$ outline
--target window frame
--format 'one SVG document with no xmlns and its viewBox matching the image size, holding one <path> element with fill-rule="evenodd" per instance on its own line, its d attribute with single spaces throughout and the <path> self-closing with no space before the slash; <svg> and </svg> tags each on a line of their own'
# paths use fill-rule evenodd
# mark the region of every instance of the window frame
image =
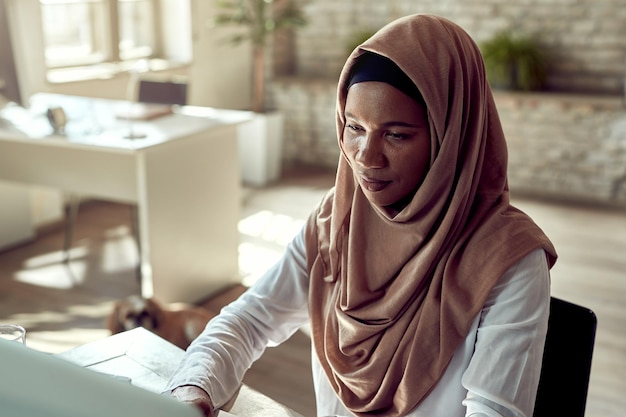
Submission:
<svg viewBox="0 0 626 417">
<path fill-rule="evenodd" d="M 46 57 L 44 61 L 48 72 L 56 73 L 65 69 L 72 70 L 97 66 L 107 66 L 118 64 L 127 67 L 133 62 L 142 59 L 162 59 L 162 49 L 161 45 L 162 35 L 162 27 L 160 23 L 160 9 L 158 0 L 38 0 L 42 15 L 42 24 L 44 48 L 44 56 L 47 48 L 44 11 L 44 7 L 48 5 L 67 5 L 76 4 L 77 6 L 86 4 L 101 5 L 104 11 L 104 16 L 99 17 L 91 15 L 88 27 L 97 42 L 101 43 L 101 53 L 92 55 L 76 56 L 65 59 L 60 59 L 56 62 L 52 62 Z M 128 57 L 124 57 L 120 47 L 120 38 L 121 22 L 119 12 L 119 6 L 123 3 L 145 3 L 151 10 L 151 18 L 147 25 L 152 26 L 148 29 L 152 35 L 150 53 L 135 53 Z M 98 29 L 99 23 L 103 23 L 103 29 Z M 100 17 L 102 22 L 97 22 Z"/>
</svg>

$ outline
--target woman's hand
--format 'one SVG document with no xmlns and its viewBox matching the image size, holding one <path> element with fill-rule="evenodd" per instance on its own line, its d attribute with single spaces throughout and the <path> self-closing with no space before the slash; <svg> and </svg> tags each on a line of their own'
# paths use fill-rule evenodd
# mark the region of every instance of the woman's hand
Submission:
<svg viewBox="0 0 626 417">
<path fill-rule="evenodd" d="M 214 413 L 213 404 L 207 393 L 202 389 L 196 386 L 189 385 L 176 388 L 170 394 L 179 401 L 185 403 L 192 405 L 201 411 L 203 417 L 215 417 L 218 413 Z"/>
</svg>

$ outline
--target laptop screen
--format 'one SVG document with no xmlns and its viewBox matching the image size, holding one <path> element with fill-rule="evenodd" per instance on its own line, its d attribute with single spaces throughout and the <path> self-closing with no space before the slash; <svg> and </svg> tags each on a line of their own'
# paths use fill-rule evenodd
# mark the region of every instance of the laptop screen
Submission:
<svg viewBox="0 0 626 417">
<path fill-rule="evenodd" d="M 165 395 L 158 394 L 136 387 L 125 381 L 92 370 L 86 369 L 53 355 L 34 350 L 22 344 L 10 341 L 0 340 L 0 408 L 2 416 L 23 417 L 103 417 L 120 416 L 181 417 L 199 417 L 200 412 L 191 406 L 179 402 Z"/>
</svg>

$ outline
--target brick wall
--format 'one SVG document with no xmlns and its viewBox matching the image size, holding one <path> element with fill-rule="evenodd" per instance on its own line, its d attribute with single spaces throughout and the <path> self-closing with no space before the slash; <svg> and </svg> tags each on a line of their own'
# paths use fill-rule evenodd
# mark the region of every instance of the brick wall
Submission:
<svg viewBox="0 0 626 417">
<path fill-rule="evenodd" d="M 394 19 L 406 15 L 420 12 L 433 13 L 447 17 L 459 24 L 479 43 L 502 29 L 511 29 L 523 34 L 537 36 L 551 58 L 551 65 L 548 86 L 551 90 L 562 91 L 623 94 L 626 67 L 626 0 L 383 0 L 291 0 L 302 3 L 310 23 L 295 33 L 293 41 L 296 47 L 296 73 L 306 76 L 336 77 L 348 52 L 346 45 L 354 34 L 363 30 L 374 30 Z"/>
<path fill-rule="evenodd" d="M 592 202 L 626 205 L 626 106 L 621 98 L 581 95 L 545 94 L 523 94 L 496 92 L 494 95 L 507 140 L 509 151 L 509 183 L 512 191 L 544 197 Z"/>
</svg>

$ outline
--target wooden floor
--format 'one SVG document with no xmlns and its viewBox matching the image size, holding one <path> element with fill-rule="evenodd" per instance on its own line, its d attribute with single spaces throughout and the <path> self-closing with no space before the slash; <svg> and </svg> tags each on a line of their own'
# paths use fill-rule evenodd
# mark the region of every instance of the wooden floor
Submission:
<svg viewBox="0 0 626 417">
<path fill-rule="evenodd" d="M 0 321 L 23 324 L 28 330 L 27 343 L 31 347 L 48 352 L 59 352 L 109 335 L 103 324 L 114 301 L 139 292 L 134 269 L 138 257 L 130 229 L 130 209 L 126 205 L 104 202 L 93 202 L 81 207 L 71 263 L 62 263 L 62 230 L 56 229 L 42 235 L 33 243 L 0 253 Z M 515 203 L 534 218 L 552 239 L 561 257 L 552 272 L 552 294 L 595 310 L 599 322 L 586 417 L 622 417 L 626 408 L 626 258 L 626 211 L 518 199 Z M 245 189 L 240 228 L 240 268 L 244 277 L 241 285 L 207 302 L 207 307 L 218 308 L 241 292 L 271 263 L 280 255 L 285 244 L 302 225 L 308 214 L 333 182 L 331 173 L 292 173 L 276 186 L 260 189 Z M 269 349 L 248 373 L 245 382 L 306 416 L 313 416 L 315 411 L 310 372 L 310 340 L 304 333 L 298 332 L 286 344 Z"/>
</svg>

